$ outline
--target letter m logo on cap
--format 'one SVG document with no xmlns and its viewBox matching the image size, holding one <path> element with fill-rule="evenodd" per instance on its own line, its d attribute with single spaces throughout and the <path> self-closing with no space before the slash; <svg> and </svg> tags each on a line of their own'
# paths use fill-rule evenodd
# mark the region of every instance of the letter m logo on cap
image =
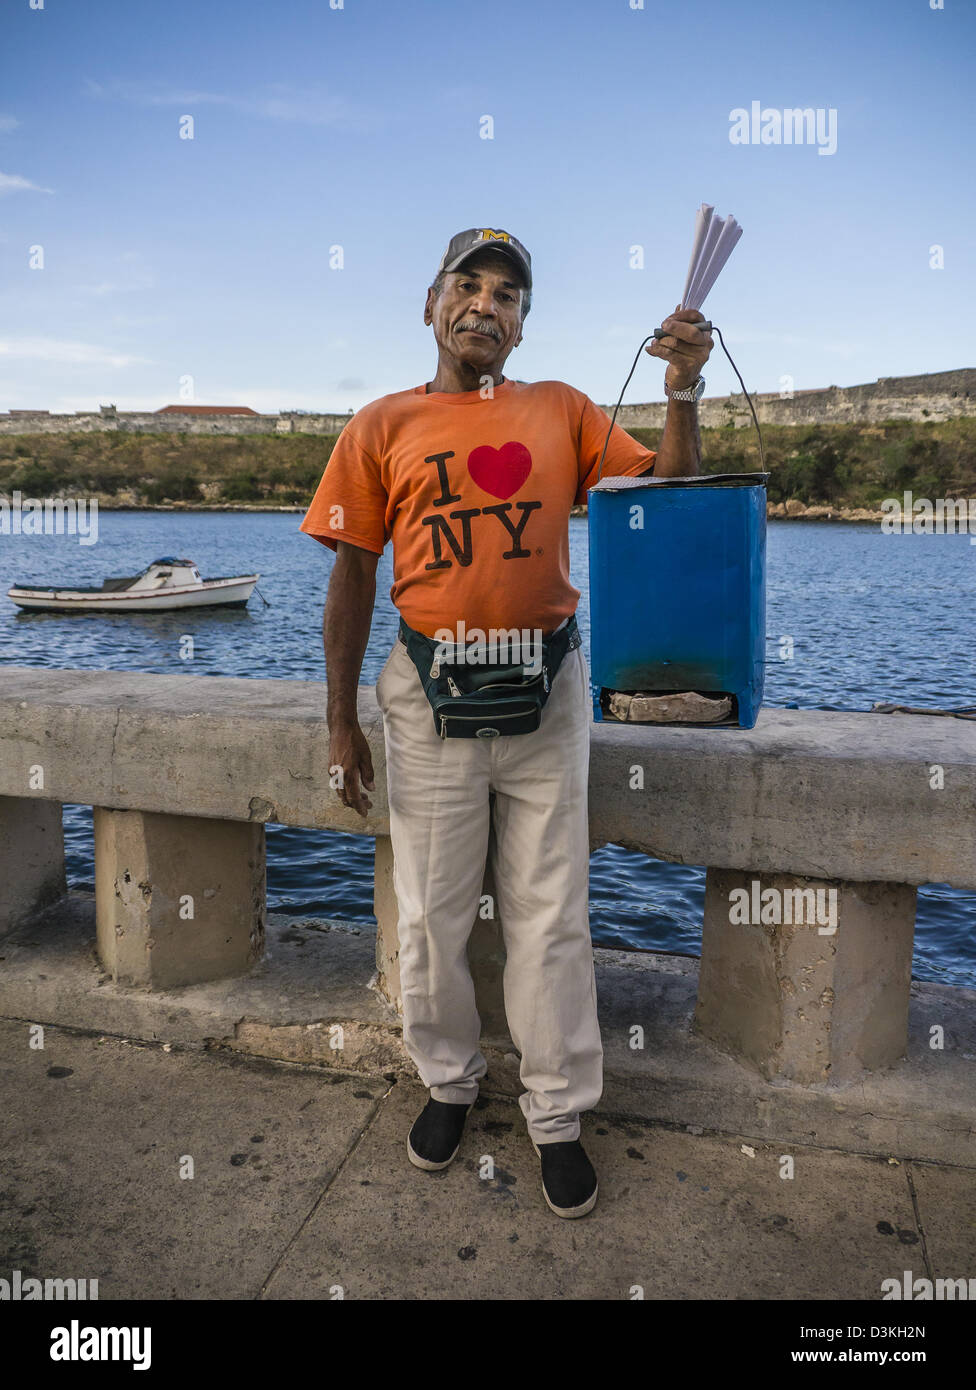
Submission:
<svg viewBox="0 0 976 1390">
<path fill-rule="evenodd" d="M 479 229 L 481 240 L 497 240 L 510 241 L 510 234 L 501 230 L 483 229 Z"/>
</svg>

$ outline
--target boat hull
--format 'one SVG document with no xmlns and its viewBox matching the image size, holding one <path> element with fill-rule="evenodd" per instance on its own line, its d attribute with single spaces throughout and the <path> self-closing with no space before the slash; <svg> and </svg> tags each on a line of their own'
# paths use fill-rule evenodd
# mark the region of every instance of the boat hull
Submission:
<svg viewBox="0 0 976 1390">
<path fill-rule="evenodd" d="M 85 612 L 112 613 L 155 612 L 202 608 L 246 606 L 259 577 L 255 575 L 225 580 L 213 581 L 183 588 L 115 592 L 27 589 L 11 588 L 7 596 L 23 611 Z"/>
</svg>

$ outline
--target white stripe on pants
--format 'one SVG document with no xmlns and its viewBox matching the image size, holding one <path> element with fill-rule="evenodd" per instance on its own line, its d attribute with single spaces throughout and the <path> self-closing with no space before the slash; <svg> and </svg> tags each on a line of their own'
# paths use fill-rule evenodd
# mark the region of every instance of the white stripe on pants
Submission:
<svg viewBox="0 0 976 1390">
<path fill-rule="evenodd" d="M 432 1098 L 449 1103 L 473 1103 L 487 1065 L 479 1049 L 481 1027 L 465 948 L 479 909 L 489 838 L 489 793 L 494 791 L 494 878 L 507 957 L 503 980 L 505 1009 L 512 1038 L 521 1055 L 522 1107 L 531 1137 L 538 1143 L 576 1139 L 580 1133 L 579 1113 L 595 1106 L 602 1092 L 602 1053 L 588 912 L 588 768 L 591 709 L 587 666 L 581 647 L 567 653 L 555 677 L 539 728 L 533 733 L 491 739 L 440 738 L 417 671 L 403 643 L 398 639 L 376 685 L 377 699 L 383 713 L 398 924 L 404 1044 Z"/>
</svg>

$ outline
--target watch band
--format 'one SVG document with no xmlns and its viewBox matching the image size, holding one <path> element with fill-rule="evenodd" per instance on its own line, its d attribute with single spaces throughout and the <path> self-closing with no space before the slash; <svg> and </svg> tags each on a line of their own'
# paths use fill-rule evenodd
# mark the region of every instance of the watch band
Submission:
<svg viewBox="0 0 976 1390">
<path fill-rule="evenodd" d="M 705 379 L 700 375 L 690 387 L 677 390 L 670 389 L 665 381 L 665 392 L 669 399 L 685 402 L 697 403 L 703 394 L 705 387 Z"/>
</svg>

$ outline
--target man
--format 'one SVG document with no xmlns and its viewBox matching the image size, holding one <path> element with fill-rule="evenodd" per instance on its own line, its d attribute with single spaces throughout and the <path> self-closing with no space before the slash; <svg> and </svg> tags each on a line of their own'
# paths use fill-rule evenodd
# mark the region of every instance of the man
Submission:
<svg viewBox="0 0 976 1390">
<path fill-rule="evenodd" d="M 427 295 L 423 321 L 433 328 L 439 358 L 432 382 L 382 397 L 358 411 L 337 442 L 301 528 L 337 552 L 324 614 L 331 766 L 342 767 L 341 801 L 366 816 L 374 772 L 356 711 L 357 686 L 372 619 L 377 559 L 392 538 L 395 582 L 390 594 L 407 628 L 428 638 L 465 629 L 534 631 L 547 638 L 571 623 L 573 632 L 535 731 L 491 738 L 439 737 L 417 667 L 398 638 L 376 686 L 383 714 L 400 950 L 404 1044 L 431 1096 L 407 1137 L 408 1158 L 423 1170 L 443 1170 L 456 1155 L 467 1115 L 486 1069 L 465 946 L 478 913 L 491 824 L 495 833 L 494 877 L 507 958 L 503 982 L 506 1013 L 525 1091 L 519 1101 L 541 1164 L 543 1194 L 560 1217 L 582 1217 L 597 1202 L 597 1178 L 580 1140 L 580 1112 L 594 1107 L 602 1092 L 602 1053 L 588 917 L 588 761 L 591 714 L 588 675 L 573 617 L 579 595 L 568 579 L 568 517 L 595 482 L 610 420 L 584 393 L 556 380 L 525 384 L 502 376 L 507 359 L 521 340 L 532 288 L 530 255 L 515 237 L 501 230 L 471 229 L 452 238 Z M 614 426 L 603 462 L 603 475 L 691 475 L 700 467 L 697 403 L 712 339 L 695 327 L 699 312 L 675 310 L 647 352 L 666 361 L 667 418 L 656 454 Z"/>
</svg>

